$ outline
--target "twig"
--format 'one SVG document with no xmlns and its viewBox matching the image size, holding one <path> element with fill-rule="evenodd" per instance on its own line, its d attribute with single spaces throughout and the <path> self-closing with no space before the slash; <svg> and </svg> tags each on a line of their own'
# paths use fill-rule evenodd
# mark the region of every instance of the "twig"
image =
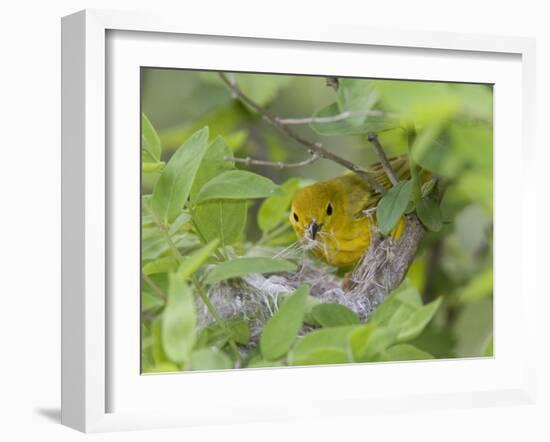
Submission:
<svg viewBox="0 0 550 442">
<path fill-rule="evenodd" d="M 162 300 L 166 301 L 167 297 L 167 296 L 161 288 L 147 275 L 143 273 L 142 272 L 142 277 L 143 279 L 149 286 Z"/>
<path fill-rule="evenodd" d="M 239 100 L 246 104 L 260 114 L 265 119 L 279 129 L 288 136 L 307 148 L 308 152 L 314 151 L 320 158 L 327 159 L 337 163 L 355 173 L 367 182 L 373 190 L 380 194 L 385 194 L 385 187 L 378 183 L 370 173 L 351 162 L 339 156 L 324 148 L 320 143 L 316 143 L 306 139 L 297 134 L 287 126 L 278 122 L 277 117 L 272 114 L 242 92 L 237 84 L 233 84 L 224 73 L 218 73 L 223 82 L 238 96 Z"/>
<path fill-rule="evenodd" d="M 169 232 L 165 225 L 161 222 L 152 208 L 148 206 L 148 209 L 159 229 L 170 247 L 174 254 L 179 260 L 180 262 L 184 259 L 179 250 L 173 241 Z"/>
<path fill-rule="evenodd" d="M 237 84 L 236 77 L 234 73 L 229 73 L 228 75 L 228 79 L 231 85 L 232 85 L 236 86 Z M 232 98 L 236 99 L 238 97 L 235 91 L 232 88 Z"/>
<path fill-rule="evenodd" d="M 277 118 L 277 122 L 284 125 L 291 125 L 314 124 L 326 124 L 345 120 L 352 117 L 367 116 L 385 116 L 389 115 L 386 112 L 378 110 L 368 110 L 370 111 L 359 112 L 355 112 L 345 111 L 335 115 L 324 117 L 315 117 L 293 118 Z"/>
<path fill-rule="evenodd" d="M 335 91 L 338 91 L 339 86 L 339 82 L 338 77 L 326 77 L 326 84 L 328 87 L 332 87 Z"/>
<path fill-rule="evenodd" d="M 248 165 L 246 166 L 255 165 L 264 166 L 277 167 L 281 169 L 290 168 L 302 167 L 313 163 L 321 157 L 313 152 L 310 158 L 300 162 L 290 163 L 276 162 L 254 159 L 250 157 L 243 158 L 233 157 L 227 157 L 223 158 L 227 161 L 231 161 Z"/>
<path fill-rule="evenodd" d="M 378 138 L 377 134 L 372 132 L 368 134 L 368 139 L 373 146 L 379 158 L 381 165 L 390 181 L 394 186 L 398 183 L 398 179 L 386 155 Z"/>
</svg>

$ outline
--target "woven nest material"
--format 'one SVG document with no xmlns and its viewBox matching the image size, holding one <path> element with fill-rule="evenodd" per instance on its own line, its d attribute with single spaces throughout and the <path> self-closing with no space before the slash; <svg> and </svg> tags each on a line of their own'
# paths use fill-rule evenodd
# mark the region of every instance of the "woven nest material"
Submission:
<svg viewBox="0 0 550 442">
<path fill-rule="evenodd" d="M 391 237 L 384 237 L 379 234 L 375 235 L 371 245 L 347 281 L 346 288 L 342 288 L 342 280 L 305 257 L 297 272 L 272 274 L 267 276 L 256 274 L 247 276 L 242 279 L 221 283 L 210 288 L 209 297 L 221 318 L 225 320 L 236 318 L 249 320 L 252 346 L 256 343 L 265 323 L 277 310 L 280 299 L 304 283 L 310 285 L 310 294 L 321 303 L 336 303 L 344 305 L 356 313 L 364 323 L 370 314 L 403 280 L 414 258 L 420 242 L 425 232 L 415 215 L 409 215 L 406 220 L 404 232 L 398 240 Z M 205 306 L 201 305 L 199 309 L 201 326 L 207 326 L 213 319 Z"/>
</svg>

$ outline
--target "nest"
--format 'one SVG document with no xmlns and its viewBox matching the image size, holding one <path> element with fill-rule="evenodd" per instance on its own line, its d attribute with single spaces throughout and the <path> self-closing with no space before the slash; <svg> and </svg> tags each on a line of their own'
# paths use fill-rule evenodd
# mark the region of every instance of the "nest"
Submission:
<svg viewBox="0 0 550 442">
<path fill-rule="evenodd" d="M 342 279 L 335 276 L 325 267 L 316 265 L 305 256 L 297 272 L 272 274 L 267 276 L 256 274 L 247 276 L 242 279 L 221 283 L 210 288 L 209 299 L 222 319 L 245 319 L 249 321 L 252 346 L 256 343 L 265 323 L 276 312 L 282 298 L 302 284 L 309 284 L 310 294 L 321 303 L 336 303 L 346 306 L 357 314 L 363 322 L 367 320 L 370 314 L 385 298 L 391 292 L 401 284 L 414 257 L 425 231 L 415 215 L 407 215 L 404 232 L 399 239 L 375 234 L 371 245 L 343 286 Z M 199 309 L 201 326 L 207 326 L 213 319 L 203 304 Z"/>
</svg>

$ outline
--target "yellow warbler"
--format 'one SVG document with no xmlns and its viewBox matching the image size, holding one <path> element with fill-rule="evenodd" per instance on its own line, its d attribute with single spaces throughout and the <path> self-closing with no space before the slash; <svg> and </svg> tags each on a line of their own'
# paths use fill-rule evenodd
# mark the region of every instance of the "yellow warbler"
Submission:
<svg viewBox="0 0 550 442">
<path fill-rule="evenodd" d="M 298 237 L 303 243 L 306 249 L 311 249 L 317 257 L 329 264 L 338 267 L 349 267 L 355 265 L 369 247 L 373 229 L 376 223 L 375 208 L 382 195 L 377 193 L 361 178 L 355 174 L 349 174 L 330 180 L 316 183 L 299 190 L 293 199 L 289 219 Z M 389 160 L 399 180 L 407 179 L 411 176 L 407 157 L 403 156 Z M 377 164 L 369 169 L 376 181 L 389 189 L 390 183 L 381 165 Z M 404 223 L 402 219 L 392 233 L 396 238 L 401 235 Z"/>
</svg>

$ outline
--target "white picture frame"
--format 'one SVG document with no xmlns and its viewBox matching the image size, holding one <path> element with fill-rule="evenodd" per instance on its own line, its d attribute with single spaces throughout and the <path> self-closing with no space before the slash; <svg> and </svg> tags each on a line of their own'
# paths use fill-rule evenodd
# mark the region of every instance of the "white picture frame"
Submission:
<svg viewBox="0 0 550 442">
<path fill-rule="evenodd" d="M 249 22 L 246 26 L 196 19 L 183 25 L 176 18 L 144 14 L 89 10 L 62 18 L 62 423 L 85 432 L 256 421 L 317 416 L 366 414 L 374 410 L 392 412 L 401 410 L 482 406 L 509 403 L 532 403 L 535 394 L 534 351 L 528 342 L 534 342 L 536 307 L 534 265 L 529 265 L 536 253 L 535 224 L 535 193 L 522 189 L 508 189 L 499 172 L 518 165 L 506 163 L 501 154 L 514 143 L 522 145 L 521 173 L 527 177 L 534 166 L 535 149 L 532 137 L 535 88 L 534 43 L 532 39 L 407 31 L 395 32 L 366 28 L 301 26 L 297 28 L 259 25 Z M 500 123 L 495 125 L 495 217 L 498 221 L 498 193 L 515 192 L 521 204 L 517 220 L 497 222 L 499 231 L 519 230 L 514 250 L 521 259 L 521 270 L 512 276 L 506 269 L 508 264 L 495 233 L 495 268 L 495 287 L 500 288 L 495 311 L 496 358 L 492 359 L 424 362 L 263 370 L 173 375 L 140 376 L 132 359 L 138 347 L 120 345 L 126 323 L 116 313 L 127 307 L 110 298 L 112 287 L 120 287 L 113 280 L 110 270 L 120 248 L 112 249 L 124 232 L 117 227 L 118 212 L 134 213 L 132 205 L 120 210 L 118 193 L 136 178 L 118 168 L 120 154 L 109 151 L 110 143 L 118 143 L 118 132 L 133 133 L 131 125 L 109 132 L 106 122 L 117 121 L 121 107 L 139 100 L 139 91 L 129 79 L 125 94 L 134 90 L 136 96 L 122 95 L 114 107 L 110 101 L 111 83 L 117 81 L 116 63 L 131 70 L 140 65 L 146 53 L 154 53 L 158 63 L 187 38 L 205 46 L 201 39 L 214 38 L 222 46 L 231 40 L 235 51 L 258 52 L 264 43 L 281 50 L 309 51 L 326 50 L 338 56 L 339 51 L 368 50 L 381 54 L 398 49 L 403 57 L 409 52 L 431 58 L 433 72 L 440 80 L 452 79 L 443 61 L 438 69 L 437 58 L 459 56 L 473 68 L 460 74 L 462 81 L 488 81 L 497 77 L 495 111 Z M 337 393 L 347 388 L 330 388 L 330 379 L 348 378 L 340 387 L 350 387 L 367 369 L 369 376 L 415 376 L 418 381 L 417 390 L 398 381 L 390 392 L 381 381 L 378 389 L 357 389 L 351 394 Z M 149 407 L 153 395 L 166 398 L 177 388 L 188 393 L 192 407 Z M 510 314 L 511 289 L 517 289 L 515 326 L 521 325 L 521 336 L 512 336 L 505 323 Z M 208 405 L 200 401 L 200 393 L 225 390 L 228 398 L 240 397 L 229 405 L 223 398 Z M 510 61 L 510 72 L 483 64 L 491 57 Z M 406 78 L 422 78 L 423 65 L 412 63 Z M 305 396 L 277 395 L 283 385 L 301 386 L 289 389 Z M 324 395 L 316 394 L 315 385 L 321 378 L 329 381 Z M 260 407 L 253 397 L 260 391 L 273 399 Z M 510 109 L 499 108 L 499 97 L 507 97 L 517 105 Z M 219 64 L 195 65 L 199 68 L 222 69 L 226 66 L 220 54 Z M 512 358 L 514 338 L 526 343 Z M 130 279 L 130 266 L 117 274 L 118 280 Z M 235 396 L 236 389 L 248 385 L 251 393 Z M 283 70 L 292 73 L 300 69 L 297 61 Z M 139 302 L 138 291 L 134 299 L 119 297 L 121 302 Z M 258 60 L 248 61 L 241 70 L 251 69 Z M 371 76 L 384 76 L 384 69 L 372 70 Z M 454 389 L 447 388 L 449 375 L 454 376 Z M 143 404 L 136 404 L 135 392 L 144 399 Z M 505 124 L 516 118 L 516 128 Z M 431 388 L 426 388 L 428 378 L 432 380 Z M 477 63 L 481 68 L 478 73 L 473 67 Z M 132 348 L 128 354 L 121 348 Z"/>
</svg>

